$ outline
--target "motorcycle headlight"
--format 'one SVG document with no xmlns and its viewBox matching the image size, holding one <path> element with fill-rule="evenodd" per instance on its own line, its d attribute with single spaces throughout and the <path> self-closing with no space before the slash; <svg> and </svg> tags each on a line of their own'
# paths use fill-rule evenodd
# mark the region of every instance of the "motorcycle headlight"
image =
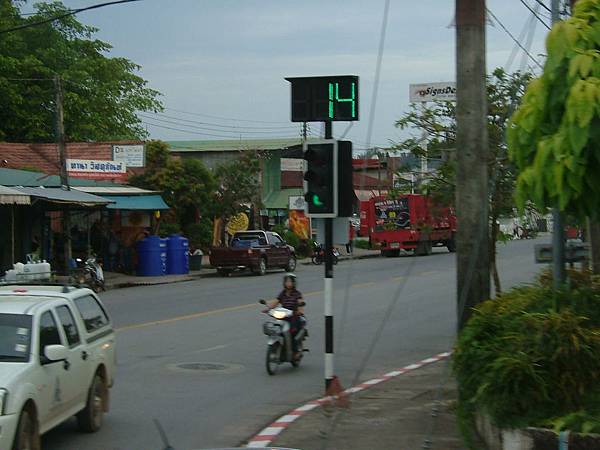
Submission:
<svg viewBox="0 0 600 450">
<path fill-rule="evenodd" d="M 287 317 L 287 313 L 282 311 L 274 311 L 273 313 L 273 317 L 279 320 L 285 319 Z"/>
<path fill-rule="evenodd" d="M 8 398 L 8 391 L 5 389 L 0 389 L 0 416 L 5 415 L 6 411 L 6 407 Z"/>
</svg>

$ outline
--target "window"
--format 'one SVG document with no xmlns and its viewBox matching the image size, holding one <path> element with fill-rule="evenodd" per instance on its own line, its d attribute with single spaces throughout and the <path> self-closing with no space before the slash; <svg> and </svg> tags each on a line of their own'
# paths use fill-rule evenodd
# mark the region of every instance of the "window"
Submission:
<svg viewBox="0 0 600 450">
<path fill-rule="evenodd" d="M 75 303 L 84 322 L 87 331 L 91 333 L 108 325 L 109 321 L 107 316 L 104 310 L 93 296 L 85 296 L 75 300 Z"/>
<path fill-rule="evenodd" d="M 44 347 L 51 345 L 62 345 L 57 325 L 55 320 L 50 311 L 44 313 L 41 317 L 40 324 L 40 343 L 39 350 L 40 360 L 42 361 L 46 360 L 44 352 Z"/>
<path fill-rule="evenodd" d="M 73 347 L 80 343 L 80 338 L 76 323 L 72 314 L 70 310 L 67 306 L 61 306 L 56 309 L 58 317 L 68 341 L 69 345 Z"/>
<path fill-rule="evenodd" d="M 283 245 L 284 241 L 277 235 L 276 234 L 272 234 L 270 235 L 272 244 L 279 245 L 277 246 Z"/>
<path fill-rule="evenodd" d="M 28 315 L 12 314 L 0 314 L 0 362 L 29 362 L 32 317 Z"/>
</svg>

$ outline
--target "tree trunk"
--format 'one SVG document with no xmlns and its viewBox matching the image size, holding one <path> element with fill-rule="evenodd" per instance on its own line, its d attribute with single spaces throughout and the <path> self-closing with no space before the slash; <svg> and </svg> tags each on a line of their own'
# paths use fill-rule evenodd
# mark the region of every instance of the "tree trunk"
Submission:
<svg viewBox="0 0 600 450">
<path fill-rule="evenodd" d="M 497 264 L 497 243 L 499 231 L 499 227 L 497 221 L 497 217 L 493 215 L 490 230 L 491 228 L 490 247 L 490 267 L 494 285 L 496 295 L 500 294 L 502 290 L 501 285 Z"/>
<path fill-rule="evenodd" d="M 600 223 L 588 218 L 587 223 L 587 239 L 590 245 L 590 264 L 592 272 L 597 275 L 600 275 Z"/>
</svg>

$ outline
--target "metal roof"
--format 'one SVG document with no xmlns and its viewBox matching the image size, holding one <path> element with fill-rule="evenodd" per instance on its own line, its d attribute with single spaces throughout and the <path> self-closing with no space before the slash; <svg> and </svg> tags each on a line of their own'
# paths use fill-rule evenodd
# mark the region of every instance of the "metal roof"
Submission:
<svg viewBox="0 0 600 450">
<path fill-rule="evenodd" d="M 145 195 L 123 196 L 124 195 L 116 196 L 105 196 L 103 197 L 114 202 L 114 203 L 108 205 L 107 209 L 130 210 L 143 210 L 147 211 L 168 210 L 170 208 L 164 201 L 160 195 Z"/>
<path fill-rule="evenodd" d="M 260 139 L 221 140 L 201 141 L 166 141 L 172 152 L 218 152 L 248 150 L 275 150 L 286 149 L 290 147 L 303 144 L 300 135 L 298 138 Z"/>
<path fill-rule="evenodd" d="M 112 200 L 75 190 L 67 190 L 55 187 L 15 187 L 14 189 L 24 194 L 44 200 L 52 203 L 75 204 L 83 206 L 102 206 L 113 202 Z"/>
<path fill-rule="evenodd" d="M 120 186 L 117 185 L 113 186 L 75 186 L 71 189 L 92 194 L 96 194 L 101 196 L 108 195 L 142 195 L 153 194 L 157 192 L 136 187 L 132 186 Z"/>
<path fill-rule="evenodd" d="M 24 194 L 14 189 L 3 186 L 0 186 L 0 204 L 12 204 L 29 205 L 31 202 L 29 195 Z"/>
<path fill-rule="evenodd" d="M 264 204 L 266 209 L 288 209 L 289 205 L 289 196 L 303 196 L 303 188 L 288 188 L 275 191 L 271 192 L 264 200 Z"/>
<path fill-rule="evenodd" d="M 0 184 L 5 186 L 48 187 L 61 187 L 60 177 L 55 175 L 50 175 L 40 172 L 4 168 L 0 168 Z M 82 179 L 69 177 L 69 182 L 71 186 L 120 186 L 117 184 L 106 181 L 99 181 L 87 179 Z"/>
</svg>

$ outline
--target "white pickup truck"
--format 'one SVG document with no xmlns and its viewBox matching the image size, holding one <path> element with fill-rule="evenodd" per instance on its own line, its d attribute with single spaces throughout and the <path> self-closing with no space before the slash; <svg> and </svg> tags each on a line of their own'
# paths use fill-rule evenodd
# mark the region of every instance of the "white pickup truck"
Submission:
<svg viewBox="0 0 600 450">
<path fill-rule="evenodd" d="M 94 432 L 101 428 L 104 413 L 108 411 L 109 401 L 109 389 L 113 384 L 115 364 L 115 335 L 110 318 L 96 294 L 88 289 L 47 285 L 40 286 L 10 285 L 0 285 L 0 449 L 25 450 L 41 450 L 40 436 L 76 414 L 81 430 L 88 432 Z"/>
</svg>

